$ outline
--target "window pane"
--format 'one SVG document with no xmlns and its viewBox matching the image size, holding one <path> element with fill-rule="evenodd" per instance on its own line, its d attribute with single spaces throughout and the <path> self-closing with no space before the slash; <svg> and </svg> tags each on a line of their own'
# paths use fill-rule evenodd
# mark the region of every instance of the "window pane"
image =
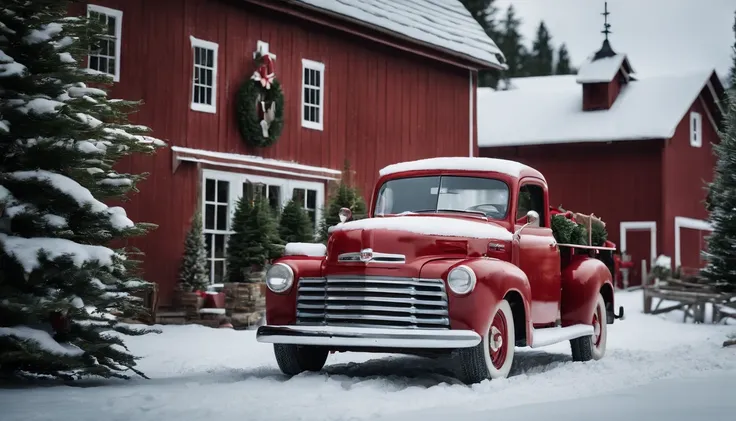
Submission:
<svg viewBox="0 0 736 421">
<path fill-rule="evenodd" d="M 303 107 L 303 119 L 307 121 L 309 121 L 309 106 L 305 105 Z"/>
<path fill-rule="evenodd" d="M 109 15 L 108 20 L 107 34 L 113 36 L 115 35 L 116 22 L 116 18 L 114 16 L 110 16 Z"/>
<path fill-rule="evenodd" d="M 244 199 L 248 202 L 252 201 L 253 199 L 253 194 L 254 192 L 252 183 L 246 182 L 244 183 L 243 184 L 243 191 L 242 195 Z"/>
<path fill-rule="evenodd" d="M 304 189 L 293 189 L 293 193 L 292 198 L 293 200 L 298 202 L 299 203 L 303 206 L 305 197 Z"/>
<path fill-rule="evenodd" d="M 194 59 L 195 64 L 200 65 L 201 63 L 200 57 L 201 55 L 201 48 L 197 47 L 194 47 Z"/>
<path fill-rule="evenodd" d="M 214 205 L 209 204 L 205 205 L 205 229 L 214 229 L 215 227 L 215 205 Z"/>
<path fill-rule="evenodd" d="M 217 211 L 216 230 L 227 230 L 227 221 L 228 217 L 227 213 L 228 209 L 227 205 L 217 205 Z"/>
<path fill-rule="evenodd" d="M 113 74 L 115 73 L 115 59 L 109 59 L 108 62 L 108 73 Z"/>
<path fill-rule="evenodd" d="M 193 91 L 193 102 L 196 103 L 200 103 L 201 101 L 200 95 L 200 91 L 198 86 L 194 86 Z M 215 198 L 211 199 L 214 200 L 214 199 Z"/>
<path fill-rule="evenodd" d="M 213 234 L 205 234 L 205 241 L 206 245 L 205 247 L 206 255 L 208 259 L 212 257 L 212 240 Z"/>
<path fill-rule="evenodd" d="M 208 86 L 212 86 L 213 84 L 213 71 L 209 69 L 206 69 L 205 72 L 205 81 L 204 83 Z"/>
<path fill-rule="evenodd" d="M 90 68 L 95 70 L 99 70 L 99 58 L 96 56 L 90 56 L 90 59 L 89 57 L 90 62 L 89 66 Z"/>
<path fill-rule="evenodd" d="M 314 122 L 318 123 L 319 121 L 317 110 L 317 108 L 315 107 L 310 107 L 310 120 Z"/>
<path fill-rule="evenodd" d="M 111 41 L 108 40 L 107 45 L 107 55 L 111 57 L 114 57 L 115 55 L 115 42 Z"/>
<path fill-rule="evenodd" d="M 269 204 L 273 210 L 280 210 L 280 186 L 272 185 L 268 187 L 268 192 Z"/>
<path fill-rule="evenodd" d="M 320 101 L 319 92 L 320 92 L 319 90 L 315 90 L 314 93 L 314 104 L 318 106 L 320 105 Z"/>
<path fill-rule="evenodd" d="M 314 190 L 307 190 L 307 193 L 306 208 L 311 209 L 316 209 L 316 200 L 317 192 Z"/>
<path fill-rule="evenodd" d="M 321 72 L 315 71 L 314 83 L 314 86 L 320 87 L 321 85 L 320 80 Z"/>
<path fill-rule="evenodd" d="M 214 54 L 213 50 L 207 50 L 207 66 L 210 67 L 214 67 Z"/>
<path fill-rule="evenodd" d="M 214 258 L 225 258 L 225 234 L 214 234 Z"/>
<path fill-rule="evenodd" d="M 217 202 L 222 203 L 228 203 L 229 183 L 228 181 L 218 180 L 217 183 Z"/>
<path fill-rule="evenodd" d="M 205 184 L 205 200 L 208 201 L 214 202 L 215 200 L 215 180 L 213 179 L 206 179 Z"/>
<path fill-rule="evenodd" d="M 224 273 L 224 266 L 225 262 L 223 260 L 219 260 L 214 262 L 214 277 L 213 282 L 215 283 L 219 283 L 223 281 Z"/>
<path fill-rule="evenodd" d="M 206 104 L 211 105 L 212 105 L 213 101 L 212 100 L 212 88 L 208 88 L 210 87 L 206 88 L 205 87 L 206 93 L 205 100 Z"/>
<path fill-rule="evenodd" d="M 98 70 L 103 72 L 107 72 L 108 67 L 107 62 L 108 59 L 105 57 L 100 57 L 99 60 L 99 68 Z"/>
</svg>

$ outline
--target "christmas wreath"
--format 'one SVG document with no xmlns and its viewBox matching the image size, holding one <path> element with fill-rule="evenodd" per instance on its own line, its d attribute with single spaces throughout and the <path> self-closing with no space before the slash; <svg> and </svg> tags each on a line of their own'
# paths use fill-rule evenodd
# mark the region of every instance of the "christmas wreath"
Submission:
<svg viewBox="0 0 736 421">
<path fill-rule="evenodd" d="M 275 79 L 275 75 L 273 62 L 274 56 L 261 50 L 255 53 L 255 61 L 256 69 L 250 78 L 243 82 L 237 94 L 237 105 L 236 109 L 238 124 L 241 135 L 248 144 L 258 147 L 267 147 L 273 144 L 279 137 L 283 128 L 284 97 L 279 81 Z"/>
</svg>

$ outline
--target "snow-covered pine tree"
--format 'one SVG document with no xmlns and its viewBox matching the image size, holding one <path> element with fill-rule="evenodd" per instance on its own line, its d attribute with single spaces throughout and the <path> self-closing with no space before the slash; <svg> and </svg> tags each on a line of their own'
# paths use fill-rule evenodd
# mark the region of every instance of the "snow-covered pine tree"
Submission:
<svg viewBox="0 0 736 421">
<path fill-rule="evenodd" d="M 279 224 L 279 234 L 281 241 L 285 243 L 296 242 L 312 242 L 314 239 L 314 230 L 312 223 L 308 214 L 300 202 L 292 199 L 286 204 L 281 213 Z"/>
<path fill-rule="evenodd" d="M 185 243 L 185 250 L 180 270 L 179 279 L 185 291 L 195 291 L 199 290 L 204 291 L 209 281 L 209 275 L 207 267 L 207 261 L 206 246 L 203 231 L 201 212 L 197 211 L 192 218 L 191 226 L 186 236 Z"/>
<path fill-rule="evenodd" d="M 701 273 L 706 280 L 720 290 L 726 292 L 736 292 L 736 273 L 733 269 L 736 265 L 736 219 L 733 212 L 736 207 L 736 95 L 726 95 L 727 109 L 724 119 L 724 128 L 719 132 L 720 142 L 713 146 L 717 161 L 715 169 L 713 182 L 709 184 L 708 196 L 706 201 L 710 221 L 713 226 L 714 230 L 707 238 L 707 247 L 708 251 L 703 253 L 708 263 Z M 736 85 L 736 74 L 731 74 L 731 86 Z M 736 69 L 736 55 L 733 55 L 734 66 Z M 733 29 L 736 36 L 736 22 Z"/>
<path fill-rule="evenodd" d="M 278 236 L 278 227 L 275 218 L 266 198 L 257 193 L 255 198 L 251 200 L 243 196 L 237 202 L 231 225 L 233 232 L 229 237 L 227 245 L 226 270 L 228 282 L 247 282 L 250 274 L 254 271 L 260 271 L 273 259 L 279 257 L 282 249 L 280 240 Z"/>
<path fill-rule="evenodd" d="M 146 311 L 140 300 L 131 294 L 148 289 L 152 285 L 139 277 L 130 250 L 111 248 L 111 242 L 145 234 L 152 225 L 131 222 L 122 207 L 109 207 L 104 200 L 123 200 L 143 176 L 120 173 L 112 166 L 125 156 L 134 153 L 152 153 L 164 142 L 144 135 L 150 131 L 145 127 L 129 124 L 126 116 L 139 103 L 107 98 L 106 91 L 91 85 L 103 87 L 112 81 L 107 75 L 82 68 L 88 49 L 105 28 L 98 22 L 89 22 L 85 17 L 67 17 L 70 0 L 5 0 L 0 11 L 0 221 L 0 354 L 0 373 L 15 377 L 76 379 L 87 375 L 128 378 L 130 371 L 145 377 L 135 366 L 137 358 L 128 351 L 120 334 L 141 335 L 151 330 L 117 322 L 121 318 L 134 318 Z"/>
</svg>

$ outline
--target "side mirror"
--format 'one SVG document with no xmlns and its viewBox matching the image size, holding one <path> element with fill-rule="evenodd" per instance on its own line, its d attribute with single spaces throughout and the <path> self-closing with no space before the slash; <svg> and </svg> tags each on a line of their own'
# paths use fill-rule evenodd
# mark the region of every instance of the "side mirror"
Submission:
<svg viewBox="0 0 736 421">
<path fill-rule="evenodd" d="M 513 234 L 514 240 L 518 241 L 521 237 L 521 231 L 525 228 L 530 226 L 533 227 L 539 227 L 539 214 L 535 211 L 531 210 L 527 212 L 527 222 L 522 226 Z"/>
<path fill-rule="evenodd" d="M 348 208 L 342 207 L 344 208 L 341 208 L 338 215 L 341 223 L 343 223 L 347 221 L 352 217 L 352 213 L 350 209 Z"/>
</svg>

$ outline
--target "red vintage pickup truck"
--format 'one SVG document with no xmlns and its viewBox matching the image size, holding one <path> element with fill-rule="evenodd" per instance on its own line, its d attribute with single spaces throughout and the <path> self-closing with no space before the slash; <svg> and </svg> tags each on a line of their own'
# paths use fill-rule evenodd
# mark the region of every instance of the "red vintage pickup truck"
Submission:
<svg viewBox="0 0 736 421">
<path fill-rule="evenodd" d="M 516 346 L 537 348 L 569 340 L 574 361 L 602 359 L 606 349 L 607 326 L 623 316 L 623 306 L 616 315 L 611 270 L 596 256 L 602 251 L 616 248 L 559 244 L 553 235 L 547 185 L 541 172 L 517 162 L 487 158 L 436 158 L 393 164 L 381 170 L 369 206 L 369 218 L 351 221 L 348 209 L 341 210 L 341 223 L 331 228 L 328 244 L 288 244 L 285 256 L 276 261 L 267 272 L 266 324 L 257 330 L 257 341 L 274 344 L 275 357 L 281 370 L 288 375 L 321 370 L 329 353 L 350 351 L 429 355 L 451 354 L 459 363 L 458 378 L 468 384 L 509 375 Z"/>
</svg>

